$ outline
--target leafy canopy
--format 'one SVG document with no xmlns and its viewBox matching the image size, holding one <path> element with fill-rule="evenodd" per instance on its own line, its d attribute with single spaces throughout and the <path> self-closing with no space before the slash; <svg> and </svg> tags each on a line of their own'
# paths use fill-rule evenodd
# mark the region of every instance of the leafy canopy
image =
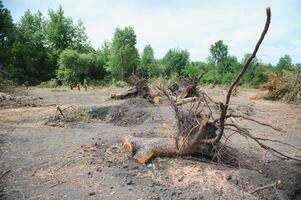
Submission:
<svg viewBox="0 0 301 200">
<path fill-rule="evenodd" d="M 170 49 L 166 54 L 163 59 L 163 64 L 165 68 L 165 72 L 167 76 L 172 76 L 170 75 L 177 73 L 175 74 L 181 75 L 181 73 L 182 71 L 189 62 L 189 54 L 187 50 Z"/>
<path fill-rule="evenodd" d="M 112 77 L 118 79 L 122 81 L 126 78 L 132 73 L 136 70 L 139 63 L 139 58 L 138 51 L 135 46 L 136 44 L 136 36 L 133 28 L 131 27 L 125 27 L 124 29 L 116 28 L 113 38 L 112 44 L 110 50 L 109 58 L 109 62 L 107 67 L 107 71 L 111 72 Z"/>
<path fill-rule="evenodd" d="M 160 70 L 159 69 L 156 61 L 154 57 L 154 51 L 150 44 L 149 44 L 145 46 L 143 50 L 139 67 L 138 66 L 138 71 L 146 77 L 152 77 L 157 76 L 160 74 Z"/>
</svg>

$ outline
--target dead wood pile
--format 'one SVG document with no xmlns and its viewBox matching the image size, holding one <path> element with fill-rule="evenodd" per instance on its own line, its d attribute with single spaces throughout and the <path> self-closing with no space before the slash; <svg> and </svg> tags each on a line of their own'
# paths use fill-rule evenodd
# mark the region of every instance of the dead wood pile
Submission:
<svg viewBox="0 0 301 200">
<path fill-rule="evenodd" d="M 140 75 L 135 75 L 134 73 L 130 78 L 130 82 L 131 88 L 127 90 L 120 94 L 114 94 L 116 93 L 111 94 L 111 98 L 118 99 L 122 99 L 136 97 L 141 97 L 147 99 L 152 100 L 152 96 L 150 92 L 150 90 L 148 86 L 148 80 L 144 77 Z"/>
<path fill-rule="evenodd" d="M 231 97 L 235 88 L 246 71 L 253 58 L 255 58 L 257 52 L 268 30 L 271 17 L 271 12 L 269 6 L 266 10 L 267 16 L 265 26 L 252 54 L 247 60 L 243 67 L 237 76 L 233 81 L 227 92 L 224 102 L 216 102 L 204 93 L 195 103 L 191 104 L 190 109 L 186 110 L 176 104 L 173 98 L 173 91 L 166 89 L 163 85 L 161 88 L 162 93 L 167 96 L 171 106 L 174 111 L 177 124 L 177 131 L 172 138 L 168 138 L 160 137 L 148 138 L 128 136 L 123 140 L 123 147 L 128 151 L 134 154 L 133 159 L 141 164 L 147 162 L 150 158 L 160 156 L 183 156 L 198 153 L 206 157 L 209 157 L 219 162 L 223 162 L 230 163 L 234 165 L 241 165 L 240 159 L 232 153 L 231 148 L 227 146 L 227 142 L 233 134 L 239 134 L 246 138 L 250 139 L 257 143 L 260 147 L 278 156 L 290 159 L 299 160 L 299 158 L 286 155 L 263 142 L 267 141 L 289 146 L 295 150 L 300 151 L 300 149 L 290 144 L 282 142 L 278 140 L 263 138 L 254 135 L 246 128 L 240 125 L 235 119 L 248 120 L 254 123 L 269 127 L 278 131 L 286 131 L 279 127 L 251 117 L 229 111 Z"/>
<path fill-rule="evenodd" d="M 181 98 L 195 97 L 199 97 L 200 96 L 198 88 L 197 89 L 198 82 L 201 77 L 199 78 L 195 77 L 197 76 L 192 76 L 186 80 L 182 80 L 176 81 L 168 88 L 172 93 L 172 94 Z"/>
<path fill-rule="evenodd" d="M 8 108 L 25 107 L 36 107 L 41 105 L 41 100 L 44 98 L 40 97 L 24 96 L 14 96 L 4 93 L 0 93 L 0 107 L 4 108 Z"/>
<path fill-rule="evenodd" d="M 261 85 L 260 88 L 266 90 L 268 90 L 268 94 L 264 97 L 265 99 L 274 100 L 279 100 L 290 103 L 300 104 L 301 102 L 301 75 L 299 70 L 297 73 L 288 73 L 278 74 L 271 72 L 267 73 L 268 78 L 270 82 Z"/>
</svg>

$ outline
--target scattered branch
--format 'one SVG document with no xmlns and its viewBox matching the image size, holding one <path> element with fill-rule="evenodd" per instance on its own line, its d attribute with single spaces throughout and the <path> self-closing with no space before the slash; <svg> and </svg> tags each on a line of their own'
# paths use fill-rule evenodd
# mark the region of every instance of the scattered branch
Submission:
<svg viewBox="0 0 301 200">
<path fill-rule="evenodd" d="M 283 182 L 279 180 L 274 183 L 269 184 L 264 186 L 259 187 L 255 189 L 251 192 L 249 193 L 252 194 L 253 194 L 259 191 L 267 189 L 272 188 L 282 189 L 283 187 Z"/>
<path fill-rule="evenodd" d="M 284 129 L 275 125 L 269 124 L 265 122 L 260 121 L 247 116 L 234 114 L 230 114 L 226 116 L 226 118 L 230 118 L 231 117 L 236 118 L 240 118 L 248 120 L 256 123 L 261 125 L 269 127 L 277 131 L 278 131 L 282 132 L 287 133 L 287 130 Z"/>
</svg>

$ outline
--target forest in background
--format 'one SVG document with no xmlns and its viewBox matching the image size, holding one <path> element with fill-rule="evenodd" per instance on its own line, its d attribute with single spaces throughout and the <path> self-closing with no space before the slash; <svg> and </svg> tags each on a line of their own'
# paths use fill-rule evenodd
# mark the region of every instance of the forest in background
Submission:
<svg viewBox="0 0 301 200">
<path fill-rule="evenodd" d="M 81 21 L 75 23 L 70 17 L 66 16 L 61 6 L 56 10 L 49 9 L 47 17 L 40 12 L 33 13 L 28 9 L 18 22 L 14 22 L 9 11 L 0 0 L 0 78 L 8 80 L 18 85 L 40 85 L 50 87 L 75 83 L 83 83 L 85 79 L 89 84 L 97 85 L 108 84 L 115 84 L 119 82 L 127 82 L 129 77 L 133 73 L 139 73 L 150 79 L 161 77 L 168 78 L 175 77 L 187 77 L 204 74 L 200 82 L 207 84 L 229 84 L 250 55 L 246 53 L 244 59 L 238 60 L 234 55 L 230 55 L 228 47 L 221 39 L 210 46 L 207 61 L 190 61 L 189 51 L 180 49 L 169 49 L 163 58 L 155 58 L 153 47 L 148 43 L 140 54 L 136 47 L 137 39 L 133 27 L 116 28 L 112 40 L 105 40 L 99 49 L 94 49 L 90 44 L 84 25 Z M 252 87 L 256 87 L 267 82 L 269 73 L 280 74 L 289 74 L 301 70 L 301 64 L 294 64 L 289 55 L 283 55 L 276 65 L 266 64 L 257 58 L 253 60 L 248 70 L 242 79 L 241 84 Z"/>
</svg>

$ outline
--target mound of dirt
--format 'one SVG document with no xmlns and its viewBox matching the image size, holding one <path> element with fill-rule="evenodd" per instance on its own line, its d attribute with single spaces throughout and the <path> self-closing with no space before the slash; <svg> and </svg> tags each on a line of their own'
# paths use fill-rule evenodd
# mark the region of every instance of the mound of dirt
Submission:
<svg viewBox="0 0 301 200">
<path fill-rule="evenodd" d="M 97 119 L 108 122 L 113 123 L 116 125 L 121 126 L 129 126 L 142 124 L 146 119 L 150 116 L 148 112 L 145 108 L 150 106 L 153 105 L 146 100 L 141 98 L 135 98 L 133 99 L 129 99 L 128 101 L 123 104 L 115 106 L 101 107 L 94 107 L 88 110 L 87 112 L 87 116 L 92 119 Z"/>
<path fill-rule="evenodd" d="M 58 112 L 56 112 L 56 115 L 48 118 L 44 124 L 51 126 L 65 127 L 66 124 L 74 122 L 82 122 L 86 123 L 94 121 L 101 121 L 111 123 L 118 126 L 125 126 L 123 127 L 130 126 L 139 125 L 143 123 L 150 117 L 150 113 L 148 112 L 147 107 L 153 106 L 148 100 L 140 98 L 133 98 L 120 105 L 106 106 L 102 107 L 80 108 L 69 107 L 62 110 L 64 117 Z"/>
<path fill-rule="evenodd" d="M 3 108 L 9 108 L 26 107 L 36 107 L 41 106 L 41 104 L 40 100 L 44 99 L 40 97 L 24 96 L 12 96 L 8 94 L 4 93 L 0 93 L 0 107 Z"/>
</svg>

